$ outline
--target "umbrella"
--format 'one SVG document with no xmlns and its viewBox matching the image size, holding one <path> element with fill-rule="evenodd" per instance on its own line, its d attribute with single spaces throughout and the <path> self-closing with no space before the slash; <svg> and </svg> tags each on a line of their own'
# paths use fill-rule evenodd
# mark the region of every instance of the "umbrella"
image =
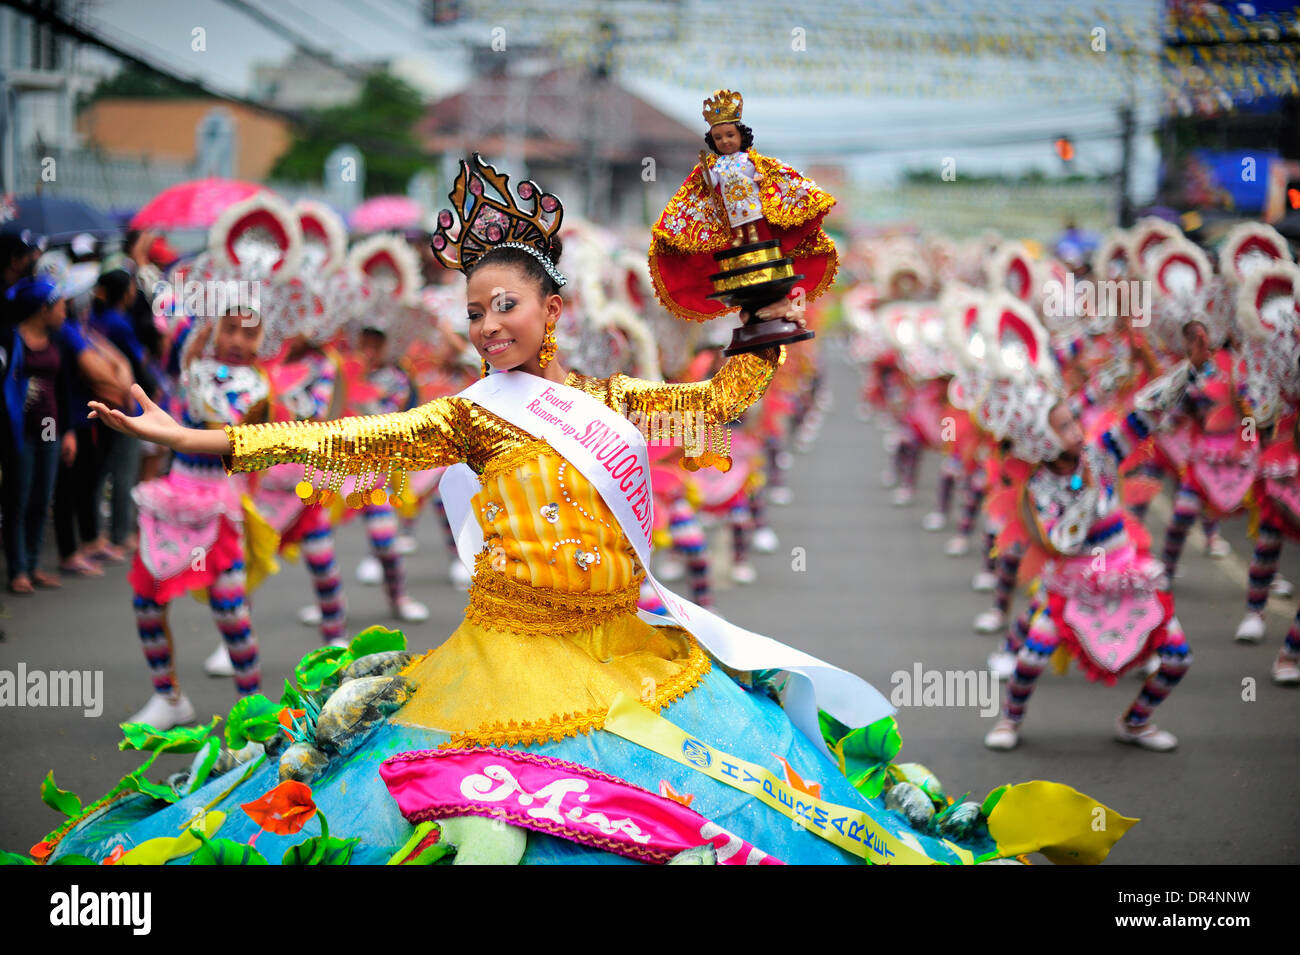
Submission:
<svg viewBox="0 0 1300 955">
<path fill-rule="evenodd" d="M 423 217 L 423 210 L 419 203 L 407 197 L 399 195 L 389 195 L 372 198 L 362 203 L 351 214 L 349 223 L 353 233 L 369 233 L 396 230 L 403 230 L 417 227 Z"/>
<path fill-rule="evenodd" d="M 130 222 L 131 228 L 172 230 L 179 229 L 205 229 L 210 227 L 226 208 L 266 188 L 258 184 L 235 180 L 209 178 L 177 184 L 164 190 L 137 212 Z"/>
<path fill-rule="evenodd" d="M 12 200 L 16 217 L 3 223 L 3 232 L 20 232 L 24 230 L 40 235 L 57 244 L 81 233 L 90 233 L 100 236 L 117 234 L 120 230 L 111 217 L 92 206 L 78 200 L 32 195 Z"/>
</svg>

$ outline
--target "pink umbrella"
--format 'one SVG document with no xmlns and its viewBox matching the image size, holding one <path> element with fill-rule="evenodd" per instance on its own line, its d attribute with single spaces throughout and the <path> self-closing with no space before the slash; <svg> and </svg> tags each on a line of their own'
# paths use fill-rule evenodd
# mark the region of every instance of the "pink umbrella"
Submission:
<svg viewBox="0 0 1300 955">
<path fill-rule="evenodd" d="M 177 184 L 164 190 L 137 212 L 130 222 L 132 229 L 200 229 L 210 227 L 227 207 L 265 189 L 261 185 L 244 181 L 215 178 L 209 178 Z"/>
<path fill-rule="evenodd" d="M 393 230 L 401 230 L 418 227 L 423 216 L 423 210 L 419 203 L 407 197 L 398 195 L 388 195 L 373 198 L 364 202 L 353 211 L 350 217 L 350 225 L 353 233 L 369 233 Z"/>
</svg>

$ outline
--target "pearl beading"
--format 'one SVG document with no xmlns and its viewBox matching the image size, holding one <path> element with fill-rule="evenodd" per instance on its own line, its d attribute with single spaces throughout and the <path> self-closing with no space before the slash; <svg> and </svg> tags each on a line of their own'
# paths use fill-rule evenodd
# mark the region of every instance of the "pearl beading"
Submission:
<svg viewBox="0 0 1300 955">
<path fill-rule="evenodd" d="M 589 512 L 570 496 L 567 488 L 564 482 L 564 473 L 567 466 L 568 462 L 561 462 L 558 467 L 557 476 L 562 493 L 566 502 L 572 504 L 585 517 L 593 522 L 597 522 L 609 529 L 610 524 L 606 521 Z"/>
</svg>

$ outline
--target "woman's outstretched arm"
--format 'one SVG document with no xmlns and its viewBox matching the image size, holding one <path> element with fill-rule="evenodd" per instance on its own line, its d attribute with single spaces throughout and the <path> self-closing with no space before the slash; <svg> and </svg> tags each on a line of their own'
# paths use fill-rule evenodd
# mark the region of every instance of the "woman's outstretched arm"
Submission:
<svg viewBox="0 0 1300 955">
<path fill-rule="evenodd" d="M 143 409 L 140 415 L 130 416 L 97 402 L 89 402 L 93 415 L 112 428 L 187 454 L 205 454 L 224 457 L 230 471 L 253 471 L 284 463 L 310 464 L 319 470 L 341 474 L 376 474 L 444 466 L 465 460 L 471 426 L 467 403 L 455 398 L 439 398 L 408 411 L 391 414 L 343 418 L 326 422 L 307 421 L 229 426 L 221 430 L 184 427 L 159 407 L 136 384 L 131 392 Z"/>
</svg>

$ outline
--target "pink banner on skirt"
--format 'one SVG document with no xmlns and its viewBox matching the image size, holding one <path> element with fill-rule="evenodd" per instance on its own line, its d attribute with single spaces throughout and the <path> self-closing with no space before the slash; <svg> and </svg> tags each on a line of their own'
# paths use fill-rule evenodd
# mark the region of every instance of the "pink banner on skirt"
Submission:
<svg viewBox="0 0 1300 955">
<path fill-rule="evenodd" d="M 523 752 L 485 748 L 463 748 L 402 753 L 387 759 L 379 771 L 405 818 L 412 823 L 466 815 L 486 816 L 649 863 L 664 864 L 680 852 L 707 844 L 715 845 L 719 865 L 784 864 L 742 840 L 687 807 L 612 776 L 567 761 Z"/>
</svg>

